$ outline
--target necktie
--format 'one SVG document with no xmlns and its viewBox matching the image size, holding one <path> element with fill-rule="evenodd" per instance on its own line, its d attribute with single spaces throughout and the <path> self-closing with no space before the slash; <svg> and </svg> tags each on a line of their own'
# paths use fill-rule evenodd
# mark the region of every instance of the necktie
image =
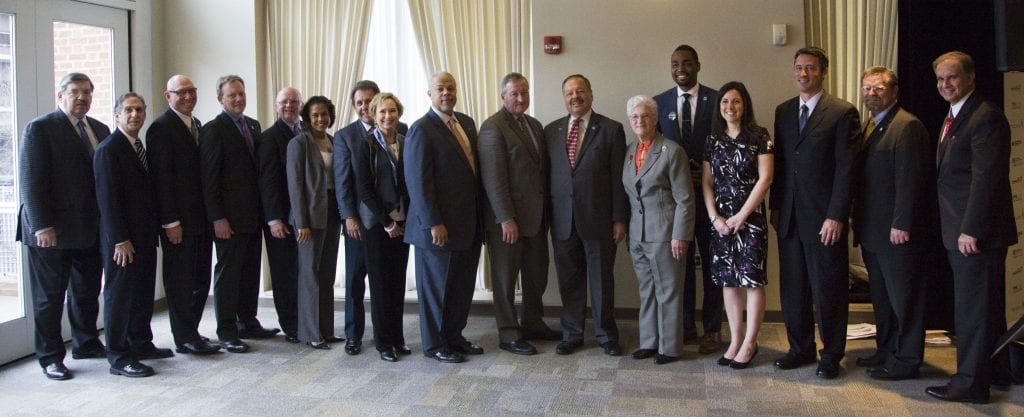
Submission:
<svg viewBox="0 0 1024 417">
<path fill-rule="evenodd" d="M 147 154 L 142 142 L 139 138 L 136 138 L 134 142 L 137 157 L 144 169 L 148 172 L 149 166 L 148 168 L 148 163 Z"/>
<path fill-rule="evenodd" d="M 809 108 L 805 105 L 801 105 L 801 111 L 799 117 L 799 133 L 802 133 L 806 124 L 808 118 L 808 114 Z"/>
<path fill-rule="evenodd" d="M 292 125 L 292 130 L 294 135 L 297 136 L 301 134 L 301 130 L 300 123 L 294 123 L 296 124 Z"/>
<path fill-rule="evenodd" d="M 475 162 L 473 158 L 472 151 L 469 145 L 468 139 L 464 137 L 460 129 L 456 125 L 456 120 L 454 116 L 448 120 L 448 126 L 452 133 L 458 141 L 469 163 L 471 169 L 475 174 Z"/>
<path fill-rule="evenodd" d="M 692 134 L 692 111 L 690 101 L 691 94 L 685 92 L 683 95 L 681 131 L 680 138 L 684 144 L 688 144 L 691 142 Z"/>
<path fill-rule="evenodd" d="M 530 142 L 533 146 L 535 151 L 539 150 L 539 145 L 535 137 L 526 120 L 522 115 L 518 119 L 519 124 L 522 129 L 530 138 Z"/>
<path fill-rule="evenodd" d="M 196 144 L 198 145 L 198 133 L 197 124 L 195 119 L 192 119 L 190 125 L 190 132 Z"/>
<path fill-rule="evenodd" d="M 85 123 L 80 119 L 76 125 L 81 139 L 86 145 L 89 151 L 90 155 L 93 155 L 94 151 L 95 150 L 89 137 L 85 129 Z"/>
<path fill-rule="evenodd" d="M 870 118 L 866 127 L 864 131 L 864 142 L 868 142 L 876 127 L 877 127 L 874 121 L 874 118 Z"/>
<path fill-rule="evenodd" d="M 254 145 L 252 141 L 251 133 L 247 125 L 243 116 L 238 119 L 238 125 L 248 150 L 251 156 L 255 155 L 254 154 Z"/>
<path fill-rule="evenodd" d="M 951 110 L 950 110 L 945 120 L 941 136 L 940 137 L 940 142 L 944 141 L 951 127 L 952 123 L 954 119 Z"/>
<path fill-rule="evenodd" d="M 575 169 L 576 159 L 576 154 L 579 136 L 579 129 L 581 118 L 576 118 L 572 123 L 566 141 L 566 145 L 569 162 L 571 167 Z"/>
</svg>

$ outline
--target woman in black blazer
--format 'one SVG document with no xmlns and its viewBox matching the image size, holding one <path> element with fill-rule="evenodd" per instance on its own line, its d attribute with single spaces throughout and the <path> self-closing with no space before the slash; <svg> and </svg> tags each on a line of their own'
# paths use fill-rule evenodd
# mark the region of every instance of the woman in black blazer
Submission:
<svg viewBox="0 0 1024 417">
<path fill-rule="evenodd" d="M 409 202 L 403 172 L 404 136 L 396 131 L 403 109 L 401 102 L 393 94 L 385 92 L 377 95 L 370 103 L 370 111 L 374 118 L 376 126 L 365 145 L 353 150 L 354 169 L 361 219 L 367 231 L 364 235 L 364 244 L 371 298 L 371 316 L 376 346 L 382 360 L 393 362 L 398 361 L 398 354 L 406 354 L 410 351 L 405 345 L 402 320 L 409 247 L 403 240 L 405 220 Z"/>
<path fill-rule="evenodd" d="M 314 96 L 307 101 L 300 113 L 306 130 L 288 143 L 286 171 L 291 209 L 290 220 L 295 230 L 298 244 L 298 338 L 315 349 L 330 349 L 328 342 L 343 341 L 334 337 L 333 302 L 333 289 L 336 271 L 341 225 L 334 191 L 332 161 L 332 140 L 325 130 L 335 123 L 335 105 L 324 96 Z"/>
</svg>

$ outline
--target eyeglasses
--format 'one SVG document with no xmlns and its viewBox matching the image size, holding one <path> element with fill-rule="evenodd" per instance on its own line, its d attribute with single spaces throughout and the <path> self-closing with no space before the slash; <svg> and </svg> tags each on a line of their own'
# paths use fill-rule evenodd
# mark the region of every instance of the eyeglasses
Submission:
<svg viewBox="0 0 1024 417">
<path fill-rule="evenodd" d="M 865 93 L 874 92 L 874 93 L 879 94 L 885 92 L 888 88 L 884 86 L 864 86 L 860 89 Z"/>
<path fill-rule="evenodd" d="M 277 104 L 282 106 L 287 105 L 302 105 L 301 101 L 297 100 L 284 100 L 280 101 L 277 101 Z"/>
<path fill-rule="evenodd" d="M 197 89 L 195 88 L 186 88 L 188 89 L 170 90 L 167 92 L 178 95 L 196 95 L 197 93 Z"/>
</svg>

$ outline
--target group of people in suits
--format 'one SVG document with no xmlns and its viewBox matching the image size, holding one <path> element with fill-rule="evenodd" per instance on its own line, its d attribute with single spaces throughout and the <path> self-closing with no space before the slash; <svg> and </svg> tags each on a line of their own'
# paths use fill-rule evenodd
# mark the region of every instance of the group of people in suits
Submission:
<svg viewBox="0 0 1024 417">
<path fill-rule="evenodd" d="M 74 358 L 106 357 L 112 373 L 137 378 L 155 373 L 140 360 L 173 356 L 172 350 L 155 347 L 150 328 L 158 241 L 164 252 L 164 281 L 176 351 L 189 354 L 249 351 L 242 339 L 271 337 L 281 330 L 264 328 L 256 317 L 261 244 L 267 242 L 276 310 L 287 341 L 324 349 L 345 339 L 333 334 L 333 287 L 340 240 L 344 236 L 346 256 L 345 353 L 356 355 L 363 349 L 365 277 L 368 273 L 375 344 L 382 360 L 393 362 L 409 352 L 401 327 L 409 244 L 414 246 L 423 355 L 441 362 L 461 362 L 484 349 L 464 337 L 481 246 L 487 242 L 500 349 L 525 356 L 539 352 L 529 340 L 557 340 L 556 354 L 570 355 L 583 346 L 588 292 L 595 338 L 606 355 L 622 355 L 614 313 L 614 261 L 617 245 L 626 239 L 641 291 L 640 346 L 631 356 L 664 364 L 679 359 L 684 342 L 698 344 L 702 354 L 721 350 L 721 310 L 727 311 L 731 340 L 719 363 L 743 370 L 757 353 L 757 335 L 763 316 L 768 223 L 777 231 L 780 257 L 780 294 L 790 350 L 773 365 L 786 370 L 816 362 L 819 378 L 837 378 L 846 349 L 848 234 L 851 230 L 869 271 L 879 337 L 877 353 L 856 361 L 873 379 L 916 379 L 923 360 L 924 275 L 917 262 L 940 237 L 954 272 L 958 371 L 948 385 L 928 388 L 927 394 L 950 401 L 988 402 L 990 386 L 1004 384 L 1005 354 L 989 357 L 996 338 L 1004 330 L 1005 256 L 1016 237 L 1008 179 L 1009 127 L 999 109 L 974 92 L 974 61 L 961 51 L 944 54 L 933 63 L 940 95 L 951 105 L 936 148 L 918 119 L 898 105 L 898 77 L 886 67 L 870 67 L 862 75 L 862 97 L 872 116 L 863 124 L 854 106 L 823 91 L 830 60 L 822 49 L 807 46 L 795 53 L 793 72 L 799 95 L 777 106 L 773 136 L 755 123 L 750 95 L 742 83 L 730 82 L 717 91 L 696 82 L 700 64 L 695 48 L 681 44 L 671 55 L 672 88 L 654 97 L 635 96 L 625 105 L 634 140 L 627 145 L 624 125 L 593 111 L 593 90 L 587 77 L 576 73 L 562 80 L 562 93 L 567 115 L 545 126 L 526 113 L 530 105 L 529 80 L 514 71 L 500 81 L 503 106 L 478 128 L 472 118 L 455 110 L 459 95 L 454 75 L 441 71 L 429 79 L 430 110 L 408 127 L 399 122 L 404 110 L 400 100 L 371 81 L 358 81 L 349 95 L 359 118 L 333 135 L 326 133 L 336 120 L 335 104 L 321 95 L 304 101 L 299 91 L 287 86 L 276 96 L 277 123 L 261 134 L 259 123 L 245 115 L 245 81 L 234 75 L 219 78 L 216 93 L 224 111 L 204 126 L 193 115 L 197 89 L 186 75 L 171 76 L 164 94 L 170 109 L 154 121 L 141 142 L 147 103 L 131 92 L 116 99 L 114 132 L 89 116 L 93 84 L 83 73 L 67 74 L 57 87 L 58 109 L 27 124 L 21 151 L 19 237 L 27 246 L 35 306 L 37 356 L 47 378 L 68 379 L 59 322 L 68 292 Z M 559 332 L 544 323 L 542 298 L 548 282 L 549 231 L 562 307 Z M 211 250 L 217 248 L 213 282 L 218 344 L 199 334 L 198 327 L 210 286 Z M 696 332 L 695 252 L 699 249 L 703 266 L 703 337 Z M 106 346 L 97 337 L 98 295 L 104 270 Z M 824 347 L 816 353 L 815 321 Z M 522 304 L 515 306 L 517 279 L 522 289 Z"/>
</svg>

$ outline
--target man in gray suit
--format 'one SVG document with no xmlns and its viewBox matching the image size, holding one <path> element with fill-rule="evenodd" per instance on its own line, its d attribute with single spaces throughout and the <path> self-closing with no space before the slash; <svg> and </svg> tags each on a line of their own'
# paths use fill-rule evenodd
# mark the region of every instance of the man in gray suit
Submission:
<svg viewBox="0 0 1024 417">
<path fill-rule="evenodd" d="M 543 312 L 542 297 L 547 285 L 548 252 L 547 235 L 548 220 L 545 215 L 545 209 L 548 183 L 547 152 L 543 142 L 543 129 L 541 123 L 525 113 L 530 104 L 529 83 L 523 75 L 513 72 L 504 77 L 501 83 L 503 108 L 487 119 L 481 126 L 479 137 L 480 145 L 480 172 L 487 197 L 485 204 L 486 245 L 491 262 L 490 267 L 493 284 L 493 296 L 501 349 L 520 355 L 532 355 L 538 352 L 527 340 L 533 338 L 558 340 L 562 335 L 550 329 L 542 320 Z M 515 305 L 515 286 L 520 273 L 522 277 L 522 309 L 518 320 Z"/>
<path fill-rule="evenodd" d="M 92 162 L 95 146 L 111 133 L 105 124 L 86 116 L 91 106 L 94 85 L 86 74 L 69 73 L 60 81 L 57 91 L 58 109 L 31 121 L 25 128 L 19 162 L 19 184 L 21 203 L 17 236 L 28 248 L 29 281 L 33 295 L 36 355 L 45 375 L 54 380 L 70 379 L 72 375 L 62 362 L 66 353 L 61 332 L 61 322 L 65 297 L 68 292 L 69 319 L 72 329 L 72 357 L 78 359 L 106 357 L 105 348 L 98 338 L 97 322 L 102 264 L 99 248 L 99 217 Z"/>
<path fill-rule="evenodd" d="M 556 348 L 557 354 L 570 354 L 582 346 L 587 293 L 589 288 L 596 337 L 605 354 L 612 356 L 622 355 L 618 341 L 618 330 L 613 316 L 614 298 L 614 259 L 617 245 L 625 237 L 628 206 L 621 178 L 626 146 L 623 125 L 592 111 L 593 96 L 590 81 L 582 75 L 575 74 L 567 77 L 562 84 L 563 99 L 569 114 L 545 127 L 545 136 L 550 157 L 550 170 L 552 217 L 551 231 L 554 256 L 563 308 L 561 323 L 563 331 L 562 341 Z"/>
</svg>

